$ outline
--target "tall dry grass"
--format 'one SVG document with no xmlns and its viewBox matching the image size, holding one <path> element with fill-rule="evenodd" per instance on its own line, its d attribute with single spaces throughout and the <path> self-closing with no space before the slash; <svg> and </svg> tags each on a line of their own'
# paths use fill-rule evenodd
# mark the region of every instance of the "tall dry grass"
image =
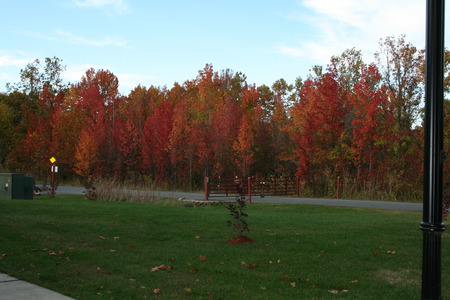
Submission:
<svg viewBox="0 0 450 300">
<path fill-rule="evenodd" d="M 342 186 L 342 193 L 343 197 L 352 199 L 367 200 L 389 201 L 408 202 L 418 202 L 422 201 L 422 196 L 423 186 L 420 177 L 414 182 L 405 181 L 401 173 L 396 173 L 394 174 L 386 174 L 386 176 L 381 179 L 371 180 L 359 180 L 355 178 L 349 178 L 351 177 L 344 178 Z"/>
<path fill-rule="evenodd" d="M 95 178 L 92 183 L 95 188 L 95 192 L 98 199 L 105 201 L 120 201 L 125 202 L 148 203 L 177 203 L 176 199 L 157 197 L 156 192 L 158 188 L 155 183 L 151 182 L 135 184 L 135 183 L 126 182 L 116 179 Z"/>
<path fill-rule="evenodd" d="M 373 178 L 363 177 L 359 178 L 347 176 L 340 177 L 340 188 L 339 193 L 341 198 L 348 199 L 387 201 L 412 202 L 418 202 L 422 201 L 423 187 L 422 179 L 419 175 L 415 181 L 409 181 L 405 180 L 402 172 L 390 173 L 381 178 Z M 318 176 L 316 181 L 303 184 L 300 188 L 302 197 L 310 197 L 314 198 L 319 197 L 333 198 L 337 197 L 337 178 L 332 175 L 327 176 Z"/>
</svg>

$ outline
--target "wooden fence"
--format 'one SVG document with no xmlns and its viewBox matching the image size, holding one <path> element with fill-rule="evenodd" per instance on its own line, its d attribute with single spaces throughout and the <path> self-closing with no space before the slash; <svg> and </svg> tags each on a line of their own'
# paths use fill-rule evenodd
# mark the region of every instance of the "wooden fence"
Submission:
<svg viewBox="0 0 450 300">
<path fill-rule="evenodd" d="M 254 176 L 248 177 L 242 177 L 236 176 L 228 177 L 219 176 L 215 177 L 205 177 L 204 184 L 204 190 L 205 200 L 215 197 L 227 197 L 246 196 L 251 204 L 251 196 L 258 196 L 262 197 L 267 196 L 295 196 L 299 197 L 299 181 L 298 177 L 280 176 L 271 176 L 264 178 L 259 178 Z"/>
</svg>

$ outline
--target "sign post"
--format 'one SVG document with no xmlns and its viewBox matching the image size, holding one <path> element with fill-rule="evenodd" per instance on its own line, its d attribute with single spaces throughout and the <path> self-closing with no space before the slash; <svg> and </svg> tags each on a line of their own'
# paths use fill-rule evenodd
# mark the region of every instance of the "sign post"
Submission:
<svg viewBox="0 0 450 300">
<path fill-rule="evenodd" d="M 51 156 L 50 161 L 52 163 L 51 170 L 51 192 L 50 197 L 53 198 L 55 197 L 55 174 L 58 170 L 57 171 L 57 166 L 56 166 L 53 164 L 57 161 L 56 160 L 53 156 L 52 158 Z"/>
</svg>

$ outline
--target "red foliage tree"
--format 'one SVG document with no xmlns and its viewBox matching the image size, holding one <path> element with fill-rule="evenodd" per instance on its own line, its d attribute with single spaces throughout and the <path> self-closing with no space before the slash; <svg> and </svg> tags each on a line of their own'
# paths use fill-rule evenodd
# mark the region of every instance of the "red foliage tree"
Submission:
<svg viewBox="0 0 450 300">
<path fill-rule="evenodd" d="M 234 155 L 233 144 L 237 137 L 241 113 L 240 112 L 239 104 L 229 98 L 225 98 L 220 106 L 220 109 L 215 110 L 212 115 L 212 121 L 210 145 L 212 154 L 212 170 L 211 175 L 231 176 L 236 174 L 236 170 L 233 163 L 234 159 Z"/>
<path fill-rule="evenodd" d="M 169 148 L 170 142 L 170 135 L 172 131 L 173 123 L 173 117 L 174 111 L 169 101 L 164 101 L 157 107 L 152 114 L 150 114 L 145 122 L 142 137 L 142 153 L 144 168 L 145 172 L 153 175 L 158 180 L 166 180 L 169 174 L 170 164 Z"/>
<path fill-rule="evenodd" d="M 292 116 L 293 122 L 290 128 L 291 133 L 294 137 L 295 148 L 294 155 L 297 159 L 298 163 L 298 173 L 303 179 L 321 189 L 326 193 L 327 188 L 332 185 L 335 177 L 339 175 L 346 166 L 345 151 L 345 145 L 342 143 L 345 136 L 345 122 L 348 109 L 346 94 L 341 88 L 337 80 L 336 73 L 330 68 L 329 72 L 322 75 L 315 79 L 310 78 L 305 83 L 301 91 L 299 103 L 295 104 L 292 110 Z"/>
<path fill-rule="evenodd" d="M 54 149 L 53 154 L 57 159 L 57 163 L 63 171 L 62 174 L 70 175 L 75 166 L 76 160 L 75 152 L 81 130 L 85 127 L 84 117 L 76 105 L 79 100 L 79 96 L 75 87 L 72 87 L 65 96 L 60 106 L 53 113 L 51 122 L 52 130 L 52 149 Z"/>
<path fill-rule="evenodd" d="M 237 138 L 234 143 L 234 149 L 236 152 L 236 163 L 243 177 L 250 175 L 250 169 L 253 162 L 253 158 L 254 154 L 252 149 L 254 142 L 254 130 L 251 122 L 245 114 L 241 121 L 239 129 Z"/>
<path fill-rule="evenodd" d="M 350 99 L 353 117 L 353 133 L 351 150 L 354 156 L 354 162 L 357 167 L 357 179 L 362 175 L 369 180 L 373 180 L 384 177 L 387 166 L 390 162 L 388 154 L 391 143 L 394 138 L 392 129 L 394 120 L 393 111 L 390 106 L 387 90 L 382 84 L 380 75 L 375 65 L 370 65 L 362 69 L 361 79 L 354 85 L 354 93 Z"/>
<path fill-rule="evenodd" d="M 173 168 L 172 172 L 175 180 L 185 183 L 192 183 L 193 167 L 193 163 L 195 154 L 195 150 L 191 136 L 191 119 L 189 111 L 189 104 L 186 98 L 175 104 L 173 118 L 173 127 L 169 137 L 169 155 Z"/>
<path fill-rule="evenodd" d="M 100 147 L 98 139 L 96 137 L 95 132 L 93 132 L 93 128 L 86 128 L 81 131 L 78 143 L 75 154 L 76 162 L 74 171 L 79 175 L 86 178 L 92 175 L 97 175 L 99 169 L 101 170 L 103 166 L 100 165 L 101 161 L 98 156 L 99 154 L 99 147 Z"/>
</svg>

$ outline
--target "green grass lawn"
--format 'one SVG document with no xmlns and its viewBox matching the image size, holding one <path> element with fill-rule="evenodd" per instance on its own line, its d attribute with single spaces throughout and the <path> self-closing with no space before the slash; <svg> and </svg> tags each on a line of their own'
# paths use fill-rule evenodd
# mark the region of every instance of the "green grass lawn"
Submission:
<svg viewBox="0 0 450 300">
<path fill-rule="evenodd" d="M 226 221 L 230 219 L 225 207 L 190 207 L 179 205 L 89 201 L 80 196 L 58 196 L 54 200 L 44 197 L 33 200 L 0 200 L 0 271 L 49 288 L 78 299 L 420 299 L 422 234 L 418 227 L 422 217 L 420 212 L 390 211 L 368 209 L 278 204 L 251 204 L 248 209 L 251 237 L 256 243 L 244 245 L 230 245 L 226 243 L 230 236 Z M 443 297 L 450 300 L 450 260 L 449 255 L 450 239 L 445 236 L 442 241 Z"/>
</svg>

